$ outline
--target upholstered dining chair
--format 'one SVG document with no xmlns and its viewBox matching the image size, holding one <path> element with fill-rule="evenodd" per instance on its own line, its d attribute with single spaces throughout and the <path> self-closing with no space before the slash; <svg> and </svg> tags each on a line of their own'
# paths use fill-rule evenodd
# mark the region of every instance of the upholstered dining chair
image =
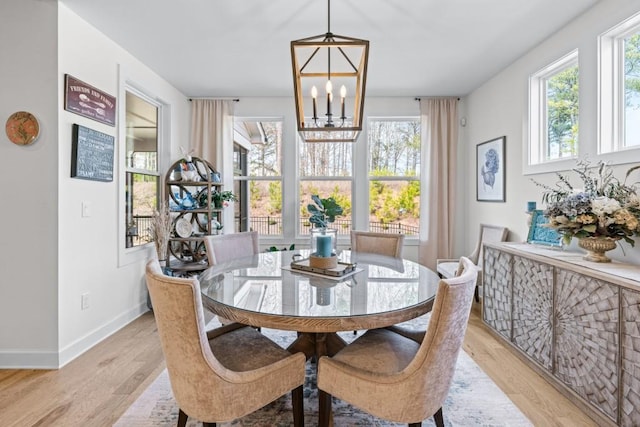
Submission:
<svg viewBox="0 0 640 427">
<path fill-rule="evenodd" d="M 259 236 L 257 231 L 243 232 L 219 235 L 210 235 L 205 237 L 205 244 L 208 260 L 208 264 L 211 266 L 230 261 L 243 257 L 254 255 L 259 253 Z M 218 316 L 218 320 L 223 326 L 232 322 L 228 319 Z"/>
<path fill-rule="evenodd" d="M 331 395 L 341 399 L 379 418 L 401 423 L 408 423 L 410 427 L 420 426 L 423 419 L 433 416 L 437 426 L 443 426 L 442 406 L 450 389 L 458 355 L 464 338 L 471 307 L 477 274 L 475 266 L 469 259 L 463 257 L 460 261 L 462 269 L 461 276 L 440 280 L 427 331 L 416 332 L 397 327 L 370 330 L 330 358 L 326 356 L 319 358 L 317 380 L 319 392 L 319 427 L 329 426 L 331 416 Z"/>
<path fill-rule="evenodd" d="M 404 238 L 404 234 L 388 233 L 383 233 L 359 231 L 351 231 L 351 250 L 354 252 L 371 253 L 398 258 L 402 257 Z"/>
<path fill-rule="evenodd" d="M 478 277 L 474 295 L 476 302 L 479 302 L 479 289 L 482 285 L 483 249 L 483 243 L 503 242 L 507 239 L 508 231 L 508 227 L 484 224 L 480 224 L 479 238 L 473 253 L 467 257 L 476 265 L 478 272 Z M 438 275 L 442 278 L 450 278 L 455 276 L 459 264 L 458 259 L 436 259 L 436 268 Z"/>
<path fill-rule="evenodd" d="M 303 385 L 305 377 L 305 357 L 303 353 L 291 354 L 261 334 L 251 327 L 236 323 L 206 332 L 201 300 L 200 285 L 196 278 L 176 278 L 163 275 L 157 259 L 147 263 L 146 272 L 147 284 L 154 308 L 154 313 L 173 393 L 179 407 L 178 427 L 186 426 L 188 416 L 202 421 L 205 427 L 240 418 L 257 410 L 290 391 L 292 395 L 294 426 L 304 426 L 303 399 Z"/>
<path fill-rule="evenodd" d="M 242 257 L 254 255 L 259 253 L 259 236 L 257 231 L 243 232 L 219 235 L 211 235 L 205 237 L 205 244 L 207 252 L 208 262 L 210 266 L 233 260 Z"/>
</svg>

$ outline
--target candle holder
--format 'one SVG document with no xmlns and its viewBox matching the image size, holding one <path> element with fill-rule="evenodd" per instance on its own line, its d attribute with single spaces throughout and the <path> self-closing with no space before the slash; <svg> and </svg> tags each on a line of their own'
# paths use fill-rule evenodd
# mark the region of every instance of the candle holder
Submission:
<svg viewBox="0 0 640 427">
<path fill-rule="evenodd" d="M 337 265 L 337 229 L 317 228 L 313 228 L 310 233 L 311 237 L 310 244 L 311 249 L 309 266 L 321 268 L 335 268 Z"/>
</svg>

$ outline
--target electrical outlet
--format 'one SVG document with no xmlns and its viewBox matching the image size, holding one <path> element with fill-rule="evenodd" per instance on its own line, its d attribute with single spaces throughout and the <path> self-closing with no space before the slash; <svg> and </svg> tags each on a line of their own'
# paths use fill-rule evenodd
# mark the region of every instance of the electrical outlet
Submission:
<svg viewBox="0 0 640 427">
<path fill-rule="evenodd" d="M 89 307 L 89 293 L 85 293 L 81 295 L 81 309 L 84 310 L 88 309 Z"/>
</svg>

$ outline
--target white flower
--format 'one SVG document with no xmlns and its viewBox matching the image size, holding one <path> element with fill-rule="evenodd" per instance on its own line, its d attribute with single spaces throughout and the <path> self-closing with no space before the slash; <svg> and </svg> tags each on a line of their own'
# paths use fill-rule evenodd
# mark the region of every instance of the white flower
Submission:
<svg viewBox="0 0 640 427">
<path fill-rule="evenodd" d="M 617 210 L 621 209 L 621 205 L 617 200 L 602 196 L 594 199 L 591 201 L 591 205 L 593 213 L 599 217 L 604 217 L 604 216 L 613 214 Z"/>
</svg>

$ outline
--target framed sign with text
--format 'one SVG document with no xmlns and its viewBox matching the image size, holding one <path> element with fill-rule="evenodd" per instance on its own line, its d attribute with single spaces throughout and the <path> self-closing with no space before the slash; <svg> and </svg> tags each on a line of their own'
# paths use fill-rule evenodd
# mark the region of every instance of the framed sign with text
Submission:
<svg viewBox="0 0 640 427">
<path fill-rule="evenodd" d="M 65 110 L 75 113 L 115 127 L 116 111 L 116 98 L 98 89 L 79 80 L 68 74 L 65 74 Z"/>
<path fill-rule="evenodd" d="M 110 135 L 73 123 L 72 142 L 71 177 L 99 181 L 113 181 L 114 147 L 114 137 Z"/>
</svg>

